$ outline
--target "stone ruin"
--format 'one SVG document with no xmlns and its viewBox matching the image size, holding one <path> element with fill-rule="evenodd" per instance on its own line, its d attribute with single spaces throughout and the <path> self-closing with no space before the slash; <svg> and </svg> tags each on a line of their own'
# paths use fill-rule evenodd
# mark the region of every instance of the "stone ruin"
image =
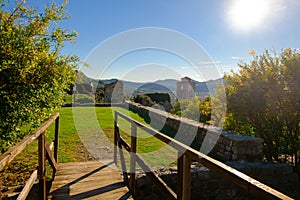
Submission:
<svg viewBox="0 0 300 200">
<path fill-rule="evenodd" d="M 99 103 L 112 104 L 116 104 L 123 103 L 124 99 L 124 94 L 123 90 L 124 86 L 122 81 L 118 80 L 114 81 L 114 82 L 103 85 L 98 85 L 96 89 L 95 96 L 96 102 Z"/>
<path fill-rule="evenodd" d="M 122 103 L 124 99 L 123 87 L 124 89 L 123 82 L 118 80 L 114 82 L 109 84 L 105 84 L 104 89 L 104 103 Z"/>
<path fill-rule="evenodd" d="M 176 95 L 179 101 L 180 100 L 188 99 L 194 97 L 195 97 L 195 87 L 196 83 L 191 81 L 192 80 L 188 77 L 183 77 L 180 82 L 177 82 L 177 95 Z"/>
</svg>

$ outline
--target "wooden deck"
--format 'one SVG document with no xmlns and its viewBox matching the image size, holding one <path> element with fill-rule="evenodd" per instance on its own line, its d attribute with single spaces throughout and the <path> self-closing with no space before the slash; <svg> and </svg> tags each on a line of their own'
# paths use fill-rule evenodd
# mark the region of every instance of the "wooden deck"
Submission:
<svg viewBox="0 0 300 200">
<path fill-rule="evenodd" d="M 103 164 L 97 161 L 92 161 L 90 162 L 64 163 L 59 164 L 58 169 L 49 194 L 48 199 L 133 199 L 130 194 L 126 186 L 123 181 L 122 177 L 120 173 L 114 166 L 114 162 L 108 162 Z"/>
</svg>

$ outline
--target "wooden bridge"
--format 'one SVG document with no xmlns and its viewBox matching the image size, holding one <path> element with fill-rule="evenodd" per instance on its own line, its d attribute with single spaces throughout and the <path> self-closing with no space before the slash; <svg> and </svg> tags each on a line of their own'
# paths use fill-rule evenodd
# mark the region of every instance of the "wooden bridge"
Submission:
<svg viewBox="0 0 300 200">
<path fill-rule="evenodd" d="M 113 160 L 102 163 L 96 161 L 90 162 L 66 163 L 58 163 L 59 119 L 59 114 L 56 114 L 30 135 L 9 150 L 0 157 L 0 172 L 6 166 L 35 139 L 38 139 L 39 163 L 38 170 L 34 171 L 23 189 L 19 194 L 18 199 L 26 199 L 33 185 L 38 177 L 40 199 L 134 199 L 136 191 L 136 163 L 140 166 L 153 183 L 157 185 L 162 196 L 166 199 L 182 199 L 187 200 L 191 198 L 191 160 L 196 161 L 209 169 L 213 172 L 238 185 L 254 196 L 264 199 L 291 199 L 291 198 L 234 169 L 199 152 L 159 132 L 140 123 L 121 113 L 116 111 L 115 113 L 114 132 L 114 156 Z M 178 151 L 178 161 L 177 159 L 178 176 L 177 191 L 175 192 L 165 184 L 161 178 L 151 170 L 151 168 L 136 151 L 137 142 L 136 137 L 138 128 L 145 131 L 171 146 Z M 118 121 L 120 117 L 131 123 L 131 139 L 129 144 L 122 138 L 119 130 Z M 46 184 L 46 158 L 53 169 L 53 181 L 50 191 L 47 191 Z M 55 121 L 55 135 L 54 140 L 50 145 L 46 144 L 46 129 Z M 123 150 L 130 152 L 129 165 L 129 172 L 127 169 Z M 118 163 L 121 163 L 122 173 L 114 166 Z"/>
<path fill-rule="evenodd" d="M 59 164 L 50 192 L 47 199 L 88 199 L 131 199 L 131 195 L 126 185 L 123 181 L 121 177 L 120 173 L 117 169 L 111 168 L 114 162 L 101 163 L 97 161 L 92 161 L 88 162 L 66 163 Z"/>
</svg>

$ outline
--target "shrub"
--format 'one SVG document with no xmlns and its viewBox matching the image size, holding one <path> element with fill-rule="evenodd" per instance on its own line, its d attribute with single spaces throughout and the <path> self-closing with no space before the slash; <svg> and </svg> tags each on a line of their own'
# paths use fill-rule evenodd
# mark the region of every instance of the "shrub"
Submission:
<svg viewBox="0 0 300 200">
<path fill-rule="evenodd" d="M 53 3 L 45 8 L 42 13 L 23 2 L 16 1 L 15 8 L 7 7 L 2 4 L 0 8 L 0 102 L 1 106 L 0 119 L 0 136 L 1 146 L 6 146 L 3 151 L 23 137 L 19 132 L 20 127 L 25 124 L 38 125 L 45 119 L 49 117 L 53 111 L 59 107 L 62 103 L 66 92 L 74 81 L 75 77 L 74 69 L 78 67 L 79 57 L 71 55 L 62 55 L 60 51 L 66 41 L 73 41 L 77 34 L 73 31 L 69 32 L 56 26 L 55 23 L 61 20 L 68 18 L 64 10 L 66 2 L 59 6 Z"/>
</svg>

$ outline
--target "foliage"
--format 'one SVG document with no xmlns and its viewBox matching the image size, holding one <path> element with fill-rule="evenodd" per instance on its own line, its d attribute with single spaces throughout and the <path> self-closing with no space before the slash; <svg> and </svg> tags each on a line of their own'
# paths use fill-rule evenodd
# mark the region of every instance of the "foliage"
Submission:
<svg viewBox="0 0 300 200">
<path fill-rule="evenodd" d="M 10 10 L 6 5 L 1 5 L 0 12 L 0 102 L 1 106 L 0 121 L 0 139 L 2 151 L 22 137 L 17 131 L 24 124 L 28 124 L 37 125 L 51 114 L 52 111 L 61 105 L 65 93 L 75 78 L 75 73 L 73 69 L 78 67 L 78 57 L 71 55 L 62 55 L 60 52 L 66 41 L 73 42 L 77 34 L 73 31 L 69 32 L 57 26 L 57 22 L 69 18 L 65 11 L 66 1 L 61 5 L 56 5 L 53 3 L 45 8 L 41 13 L 37 10 L 23 2 L 17 2 L 14 9 Z"/>
<path fill-rule="evenodd" d="M 252 52 L 253 56 L 253 60 L 248 64 L 243 62 L 239 63 L 240 71 L 236 73 L 233 72 L 225 77 L 228 83 L 227 90 L 228 95 L 227 99 L 229 114 L 227 120 L 227 126 L 235 131 L 243 130 L 242 132 L 248 131 L 248 134 L 253 134 L 264 139 L 265 143 L 265 153 L 266 157 L 269 161 L 273 159 L 278 160 L 280 154 L 295 156 L 295 160 L 297 160 L 297 153 L 300 147 L 299 135 L 300 117 L 300 55 L 296 50 L 286 49 L 278 55 L 275 51 L 272 55 L 267 49 L 263 54 L 259 56 Z"/>
<path fill-rule="evenodd" d="M 161 93 L 155 92 L 157 93 L 153 93 L 139 94 L 134 97 L 133 96 L 133 101 L 137 103 L 141 104 L 145 106 L 152 106 L 156 104 L 160 105 L 155 107 L 158 109 L 158 108 L 160 109 L 168 112 L 172 110 L 171 99 L 169 94 L 167 93 Z"/>
<path fill-rule="evenodd" d="M 157 93 L 150 93 L 144 94 L 150 97 L 152 101 L 156 102 L 157 103 L 163 103 L 167 101 L 167 102 L 171 102 L 170 97 L 171 96 L 167 93 L 159 93 L 155 92 Z"/>
<path fill-rule="evenodd" d="M 182 116 L 182 111 L 183 113 L 184 109 L 185 111 L 190 101 L 188 100 L 190 99 L 186 99 L 184 100 L 176 101 L 173 106 L 173 108 L 170 112 L 170 113 L 180 116 Z"/>
<path fill-rule="evenodd" d="M 182 112 L 181 116 L 183 117 L 197 121 L 199 121 L 200 113 L 200 102 L 199 98 L 195 97 L 197 98 L 193 98 L 189 99 L 188 103 L 186 107 Z"/>
<path fill-rule="evenodd" d="M 78 83 L 74 84 L 76 85 L 76 93 L 81 94 L 85 94 L 89 95 L 93 94 L 93 88 L 91 84 L 83 83 Z"/>
<path fill-rule="evenodd" d="M 212 98 L 209 96 L 207 97 L 201 101 L 199 106 L 200 114 L 200 122 L 206 123 L 208 124 L 212 124 L 211 118 L 212 106 Z"/>
<path fill-rule="evenodd" d="M 73 97 L 75 101 L 73 102 L 78 103 L 83 103 L 81 104 L 88 103 L 95 103 L 94 98 L 90 96 L 83 94 L 73 94 Z"/>
<path fill-rule="evenodd" d="M 176 114 L 176 115 L 184 117 L 197 121 L 204 123 L 211 124 L 211 113 L 212 103 L 212 99 L 209 95 L 201 101 L 198 97 L 178 101 L 173 105 L 173 109 L 171 111 L 172 114 Z"/>
<path fill-rule="evenodd" d="M 98 85 L 95 92 L 95 99 L 96 103 L 104 103 L 105 92 L 104 91 L 104 86 L 100 85 Z"/>
<path fill-rule="evenodd" d="M 133 100 L 135 101 L 133 102 L 139 103 L 145 106 L 151 106 L 155 104 L 155 102 L 153 102 L 149 96 L 144 94 L 138 94 L 140 95 L 135 96 Z"/>
</svg>

